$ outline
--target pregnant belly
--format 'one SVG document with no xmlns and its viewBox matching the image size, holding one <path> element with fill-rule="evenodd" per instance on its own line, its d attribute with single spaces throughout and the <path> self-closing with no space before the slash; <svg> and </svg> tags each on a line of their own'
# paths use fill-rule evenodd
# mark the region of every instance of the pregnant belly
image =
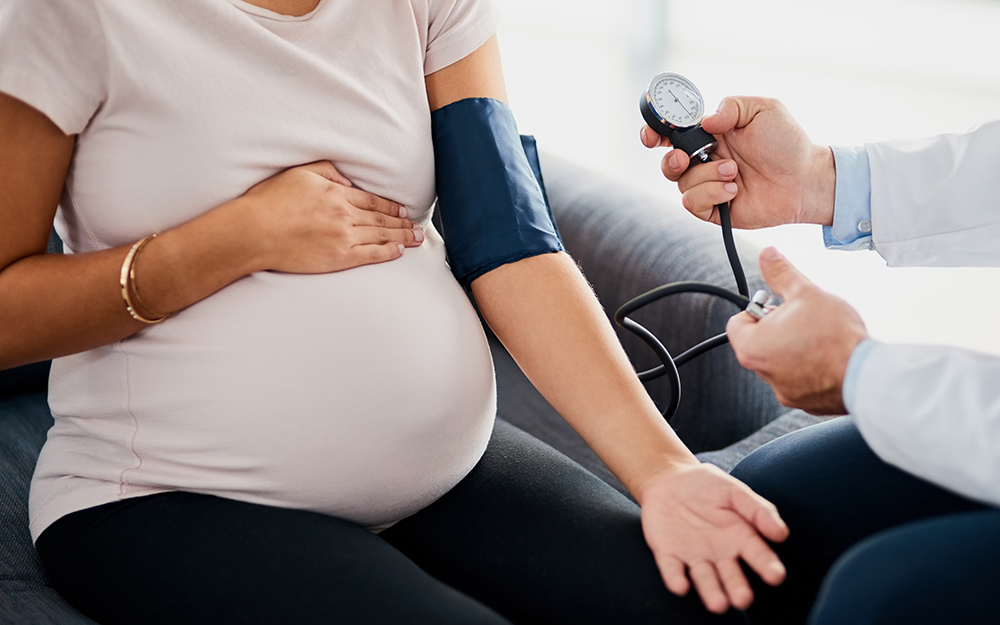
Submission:
<svg viewBox="0 0 1000 625">
<path fill-rule="evenodd" d="M 181 488 L 257 502 L 322 511 L 370 526 L 394 522 L 430 503 L 460 480 L 479 459 L 490 434 L 495 410 L 495 390 L 491 356 L 476 313 L 444 264 L 443 243 L 432 235 L 421 248 L 407 250 L 400 260 L 324 275 L 254 274 L 125 343 L 129 410 L 137 425 L 133 443 L 139 466 L 126 472 L 125 482 L 136 487 Z"/>
</svg>

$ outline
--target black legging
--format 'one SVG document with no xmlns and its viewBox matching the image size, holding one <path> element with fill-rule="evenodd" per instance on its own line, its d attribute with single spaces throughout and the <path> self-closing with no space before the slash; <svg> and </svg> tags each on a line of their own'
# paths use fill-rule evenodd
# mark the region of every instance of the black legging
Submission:
<svg viewBox="0 0 1000 625">
<path fill-rule="evenodd" d="M 757 599 L 749 611 L 754 623 L 774 625 L 810 623 L 814 625 L 938 625 L 944 623 L 978 624 L 1000 622 L 1000 609 L 993 594 L 1000 579 L 1000 510 L 966 499 L 880 461 L 868 446 L 851 419 L 842 418 L 786 435 L 751 453 L 732 473 L 775 504 L 790 527 L 790 538 L 776 549 L 789 570 L 785 584 L 775 589 L 756 584 Z"/>
<path fill-rule="evenodd" d="M 177 492 L 125 500 L 67 515 L 48 528 L 37 541 L 38 551 L 55 587 L 76 607 L 102 624 L 349 624 L 550 623 L 593 624 L 745 622 L 740 612 L 716 618 L 703 609 L 693 592 L 683 600 L 666 591 L 641 533 L 638 506 L 573 462 L 515 427 L 499 422 L 483 459 L 459 485 L 432 505 L 377 535 L 346 521 L 316 513 L 249 504 L 211 496 Z"/>
</svg>

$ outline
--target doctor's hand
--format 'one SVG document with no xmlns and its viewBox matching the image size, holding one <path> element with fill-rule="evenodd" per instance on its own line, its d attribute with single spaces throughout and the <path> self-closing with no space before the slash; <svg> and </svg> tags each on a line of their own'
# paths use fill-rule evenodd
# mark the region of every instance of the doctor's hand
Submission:
<svg viewBox="0 0 1000 625">
<path fill-rule="evenodd" d="M 643 532 L 667 588 L 676 595 L 685 596 L 693 585 L 708 611 L 720 614 L 732 607 L 743 610 L 752 603 L 754 595 L 740 565 L 741 559 L 768 584 L 776 586 L 784 582 L 786 569 L 765 539 L 780 543 L 788 537 L 788 529 L 774 505 L 752 491 L 749 487 L 712 465 L 693 463 L 655 475 L 646 482 L 637 496 L 641 506 Z"/>
<path fill-rule="evenodd" d="M 721 103 L 718 112 L 702 120 L 704 130 L 716 136 L 719 145 L 713 155 L 713 162 L 689 168 L 689 157 L 683 151 L 674 149 L 664 155 L 660 167 L 667 178 L 678 183 L 684 208 L 701 219 L 719 224 L 719 215 L 714 205 L 729 201 L 734 228 L 752 229 L 792 223 L 812 223 L 832 226 L 835 182 L 836 178 L 832 153 L 828 147 L 813 144 L 784 106 L 778 100 L 749 97 L 727 97 Z M 670 142 L 646 126 L 641 130 L 641 140 L 646 147 L 668 146 Z"/>
<path fill-rule="evenodd" d="M 843 384 L 848 362 L 855 347 L 869 336 L 858 313 L 844 301 L 821 290 L 810 282 L 784 257 L 773 248 L 762 250 L 759 261 L 764 279 L 774 292 L 785 300 L 783 304 L 773 309 L 757 322 L 745 311 L 730 318 L 727 327 L 729 340 L 741 365 L 754 372 L 769 384 L 782 404 L 819 415 L 839 415 L 847 412 L 842 396 Z"/>
</svg>

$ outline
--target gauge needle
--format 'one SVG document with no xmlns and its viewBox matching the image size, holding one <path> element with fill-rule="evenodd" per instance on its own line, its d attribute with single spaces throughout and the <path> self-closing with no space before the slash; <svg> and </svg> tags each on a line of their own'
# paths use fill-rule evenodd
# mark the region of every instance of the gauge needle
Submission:
<svg viewBox="0 0 1000 625">
<path fill-rule="evenodd" d="M 685 107 L 684 106 L 676 95 L 670 90 L 668 90 L 668 92 L 674 99 L 685 111 L 688 115 L 691 115 L 690 111 Z"/>
</svg>

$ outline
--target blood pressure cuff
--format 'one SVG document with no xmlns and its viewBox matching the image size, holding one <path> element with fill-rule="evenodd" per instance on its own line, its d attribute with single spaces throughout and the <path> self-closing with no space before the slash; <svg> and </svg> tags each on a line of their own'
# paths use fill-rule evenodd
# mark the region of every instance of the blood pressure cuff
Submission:
<svg viewBox="0 0 1000 625">
<path fill-rule="evenodd" d="M 504 103 L 494 99 L 474 98 L 458 101 L 434 111 L 431 116 L 435 159 L 439 214 L 451 271 L 463 286 L 497 267 L 529 257 L 564 250 L 563 245 L 545 196 L 533 137 L 519 137 L 512 113 Z"/>
</svg>

